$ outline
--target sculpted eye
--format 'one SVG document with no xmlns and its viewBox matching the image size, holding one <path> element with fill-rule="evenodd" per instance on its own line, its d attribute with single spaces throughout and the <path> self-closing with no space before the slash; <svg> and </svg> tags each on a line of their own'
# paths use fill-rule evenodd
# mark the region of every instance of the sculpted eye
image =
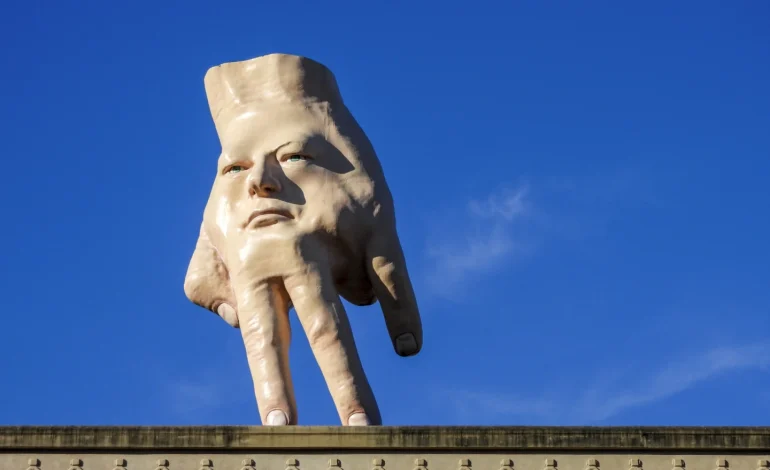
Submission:
<svg viewBox="0 0 770 470">
<path fill-rule="evenodd" d="M 225 170 L 225 173 L 237 173 L 246 170 L 245 166 L 239 165 L 232 165 Z"/>
<path fill-rule="evenodd" d="M 284 161 L 293 162 L 298 162 L 307 160 L 310 159 L 306 156 L 298 154 L 292 154 L 284 158 Z"/>
</svg>

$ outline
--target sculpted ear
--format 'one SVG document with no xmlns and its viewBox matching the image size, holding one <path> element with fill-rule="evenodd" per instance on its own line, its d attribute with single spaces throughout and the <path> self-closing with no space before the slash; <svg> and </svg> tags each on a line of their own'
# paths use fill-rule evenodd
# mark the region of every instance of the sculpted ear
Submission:
<svg viewBox="0 0 770 470">
<path fill-rule="evenodd" d="M 201 225 L 199 237 L 186 274 L 184 285 L 184 291 L 189 300 L 195 304 L 207 309 L 220 316 L 229 324 L 234 327 L 239 327 L 236 309 L 236 304 L 230 283 L 228 271 L 219 254 L 211 243 L 202 224 Z"/>
</svg>

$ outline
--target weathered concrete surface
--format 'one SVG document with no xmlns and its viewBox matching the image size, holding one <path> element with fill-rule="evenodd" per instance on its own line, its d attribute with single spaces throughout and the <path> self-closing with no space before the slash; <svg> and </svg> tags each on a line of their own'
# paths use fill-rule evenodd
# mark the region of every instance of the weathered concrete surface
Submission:
<svg viewBox="0 0 770 470">
<path fill-rule="evenodd" d="M 531 427 L 0 427 L 0 470 L 121 470 L 125 469 L 172 470 L 182 469 L 285 470 L 396 470 L 679 470 L 770 470 L 770 428 Z"/>
<path fill-rule="evenodd" d="M 28 449 L 48 450 L 169 449 L 191 450 L 270 449 L 312 450 L 319 449 L 362 450 L 532 450 L 537 449 L 560 450 L 670 450 L 680 451 L 753 450 L 760 451 L 770 449 L 770 427 L 338 427 L 253 427 L 221 426 L 185 427 L 97 427 L 74 426 L 54 427 L 20 426 L 16 427 L 0 427 L 0 451 Z"/>
</svg>

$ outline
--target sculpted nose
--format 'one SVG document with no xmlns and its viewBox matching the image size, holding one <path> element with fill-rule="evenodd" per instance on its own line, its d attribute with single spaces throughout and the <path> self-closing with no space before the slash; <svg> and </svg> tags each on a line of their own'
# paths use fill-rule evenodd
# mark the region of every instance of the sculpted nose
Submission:
<svg viewBox="0 0 770 470">
<path fill-rule="evenodd" d="M 274 171 L 268 161 L 261 165 L 255 165 L 251 170 L 248 180 L 248 190 L 251 197 L 257 196 L 260 197 L 268 197 L 281 190 L 279 179 L 274 175 Z"/>
</svg>

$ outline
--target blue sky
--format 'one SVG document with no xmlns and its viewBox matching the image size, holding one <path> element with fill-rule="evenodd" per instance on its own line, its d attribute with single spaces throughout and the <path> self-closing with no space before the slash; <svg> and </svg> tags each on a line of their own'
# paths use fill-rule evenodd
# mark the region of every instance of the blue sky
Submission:
<svg viewBox="0 0 770 470">
<path fill-rule="evenodd" d="M 210 66 L 276 52 L 306 55 L 332 68 L 348 104 L 376 147 L 394 196 L 401 236 L 423 316 L 426 343 L 419 357 L 403 359 L 393 353 L 378 306 L 348 309 L 364 364 L 387 424 L 710 425 L 766 425 L 770 420 L 770 88 L 770 3 L 705 1 L 669 2 L 425 2 L 369 3 L 213 2 L 13 2 L 0 18 L 0 95 L 5 116 L 0 151 L 3 161 L 0 291 L 4 311 L 0 347 L 0 424 L 254 424 L 259 421 L 239 332 L 186 299 L 181 287 L 220 150 L 203 89 L 203 76 Z M 338 424 L 337 414 L 295 317 L 292 363 L 301 424 Z"/>
</svg>

